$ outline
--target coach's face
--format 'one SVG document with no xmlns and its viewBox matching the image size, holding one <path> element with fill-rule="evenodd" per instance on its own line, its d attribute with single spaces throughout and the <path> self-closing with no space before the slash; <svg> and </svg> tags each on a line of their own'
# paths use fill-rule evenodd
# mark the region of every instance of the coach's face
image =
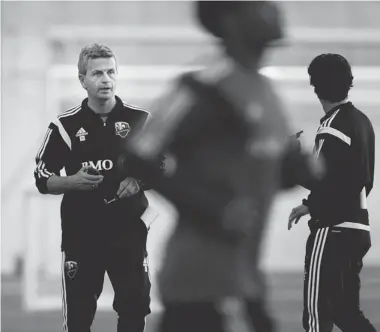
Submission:
<svg viewBox="0 0 380 332">
<path fill-rule="evenodd" d="M 86 75 L 80 75 L 80 80 L 83 87 L 87 92 L 90 99 L 107 100 L 113 98 L 115 94 L 117 73 L 116 60 L 112 57 L 110 58 L 104 58 L 88 59 L 87 70 Z"/>
</svg>

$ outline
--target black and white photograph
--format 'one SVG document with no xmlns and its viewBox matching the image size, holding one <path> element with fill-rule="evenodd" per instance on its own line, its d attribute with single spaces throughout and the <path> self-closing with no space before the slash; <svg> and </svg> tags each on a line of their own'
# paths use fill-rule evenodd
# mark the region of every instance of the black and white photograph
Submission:
<svg viewBox="0 0 380 332">
<path fill-rule="evenodd" d="M 380 332 L 380 186 L 377 159 L 380 143 L 380 1 L 218 1 L 214 0 L 28 1 L 0 1 L 1 27 L 1 328 L 2 332 L 313 332 Z"/>
</svg>

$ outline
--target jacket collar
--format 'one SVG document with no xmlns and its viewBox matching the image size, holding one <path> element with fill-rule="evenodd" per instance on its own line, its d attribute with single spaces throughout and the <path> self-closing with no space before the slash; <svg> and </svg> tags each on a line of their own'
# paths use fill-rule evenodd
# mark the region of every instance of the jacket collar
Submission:
<svg viewBox="0 0 380 332">
<path fill-rule="evenodd" d="M 349 102 L 345 102 L 345 103 L 340 104 L 336 106 L 329 111 L 320 119 L 320 123 L 322 124 L 325 120 L 332 116 L 333 114 L 334 113 L 339 109 L 347 105 L 351 105 L 353 103 Z"/>
<path fill-rule="evenodd" d="M 121 112 L 124 107 L 122 100 L 117 96 L 115 96 L 116 102 L 115 106 L 114 107 L 107 115 L 109 117 L 117 116 Z M 95 113 L 88 105 L 88 98 L 85 98 L 82 102 L 82 108 L 86 113 L 91 115 L 93 117 L 100 118 L 101 116 L 101 114 Z"/>
</svg>

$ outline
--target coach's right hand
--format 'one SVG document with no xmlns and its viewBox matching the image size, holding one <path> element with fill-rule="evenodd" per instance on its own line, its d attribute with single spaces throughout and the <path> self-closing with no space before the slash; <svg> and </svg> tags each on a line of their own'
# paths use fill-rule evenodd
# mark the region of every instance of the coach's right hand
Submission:
<svg viewBox="0 0 380 332">
<path fill-rule="evenodd" d="M 96 175 L 88 174 L 88 167 L 82 167 L 76 174 L 69 177 L 70 179 L 70 186 L 72 190 L 79 190 L 84 191 L 93 190 L 97 188 L 99 184 L 103 181 L 103 176 L 101 175 Z"/>
</svg>

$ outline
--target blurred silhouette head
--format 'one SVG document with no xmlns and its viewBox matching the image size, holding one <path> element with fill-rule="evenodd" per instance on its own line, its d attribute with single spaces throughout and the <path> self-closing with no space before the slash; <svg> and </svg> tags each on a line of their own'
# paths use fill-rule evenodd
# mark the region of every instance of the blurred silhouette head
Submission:
<svg viewBox="0 0 380 332">
<path fill-rule="evenodd" d="M 209 33 L 227 43 L 231 44 L 232 41 L 241 45 L 245 45 L 253 51 L 262 49 L 270 42 L 276 39 L 282 38 L 282 24 L 280 18 L 279 11 L 276 5 L 269 1 L 197 1 L 197 16 L 200 23 Z"/>
<path fill-rule="evenodd" d="M 79 56 L 78 67 L 78 76 L 83 88 L 87 91 L 89 99 L 106 100 L 113 98 L 116 88 L 117 66 L 116 57 L 110 48 L 105 45 L 95 43 L 95 44 L 85 46 L 82 49 Z"/>
<path fill-rule="evenodd" d="M 326 54 L 322 54 L 313 59 L 308 68 L 308 73 L 310 77 L 310 85 L 314 87 L 314 91 L 320 100 L 324 100 L 330 102 L 339 102 L 347 98 L 350 88 L 353 87 L 353 77 L 350 64 L 348 62 L 344 57 L 338 54 L 333 54 L 330 53 Z"/>
</svg>

